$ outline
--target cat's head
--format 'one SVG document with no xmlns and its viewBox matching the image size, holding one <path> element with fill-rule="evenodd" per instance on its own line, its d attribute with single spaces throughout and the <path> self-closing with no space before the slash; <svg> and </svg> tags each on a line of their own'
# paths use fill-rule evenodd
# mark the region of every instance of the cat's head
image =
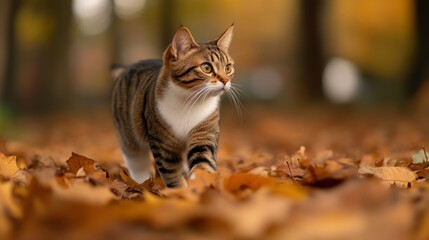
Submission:
<svg viewBox="0 0 429 240">
<path fill-rule="evenodd" d="M 234 61 L 229 55 L 228 50 L 232 40 L 234 26 L 232 24 L 218 39 L 205 43 L 196 43 L 188 29 L 182 26 L 176 33 L 171 43 L 164 53 L 164 65 L 170 74 L 170 77 L 174 84 L 186 90 L 195 91 L 203 91 L 212 96 L 219 95 L 231 88 L 231 82 L 234 77 Z"/>
</svg>

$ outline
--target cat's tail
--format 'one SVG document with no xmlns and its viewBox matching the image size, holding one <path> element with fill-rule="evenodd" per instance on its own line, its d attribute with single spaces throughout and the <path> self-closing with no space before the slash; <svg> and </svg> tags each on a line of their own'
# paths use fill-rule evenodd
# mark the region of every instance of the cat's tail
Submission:
<svg viewBox="0 0 429 240">
<path fill-rule="evenodd" d="M 124 72 L 127 66 L 120 64 L 112 64 L 110 67 L 110 72 L 112 79 L 116 81 L 120 75 Z"/>
</svg>

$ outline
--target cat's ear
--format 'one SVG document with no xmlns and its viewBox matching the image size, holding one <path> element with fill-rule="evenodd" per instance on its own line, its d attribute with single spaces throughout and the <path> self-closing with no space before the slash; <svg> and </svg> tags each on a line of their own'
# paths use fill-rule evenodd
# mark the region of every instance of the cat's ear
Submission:
<svg viewBox="0 0 429 240">
<path fill-rule="evenodd" d="M 177 59 L 180 54 L 184 53 L 194 47 L 197 47 L 198 45 L 194 40 L 189 30 L 185 27 L 181 27 L 175 34 L 173 40 L 171 44 L 171 53 L 173 57 Z"/>
<path fill-rule="evenodd" d="M 222 35 L 216 42 L 217 46 L 221 48 L 228 49 L 232 41 L 234 26 L 234 24 L 232 24 Z"/>
</svg>

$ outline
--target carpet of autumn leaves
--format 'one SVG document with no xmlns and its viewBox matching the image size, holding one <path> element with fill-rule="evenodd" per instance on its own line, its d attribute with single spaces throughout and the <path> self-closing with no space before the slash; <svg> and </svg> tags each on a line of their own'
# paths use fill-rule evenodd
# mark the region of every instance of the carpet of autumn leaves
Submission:
<svg viewBox="0 0 429 240">
<path fill-rule="evenodd" d="M 318 109 L 281 111 L 255 107 L 245 113 L 242 122 L 229 110 L 223 111 L 218 166 L 218 170 L 214 175 L 199 171 L 186 189 L 166 189 L 157 176 L 139 185 L 129 177 L 122 161 L 108 111 L 80 115 L 71 113 L 18 120 L 12 125 L 18 132 L 1 136 L 0 151 L 0 239 L 390 239 L 429 239 L 429 161 L 424 147 L 429 147 L 429 114 L 412 110 L 394 111 L 376 109 L 363 111 L 335 110 L 323 107 Z"/>
</svg>

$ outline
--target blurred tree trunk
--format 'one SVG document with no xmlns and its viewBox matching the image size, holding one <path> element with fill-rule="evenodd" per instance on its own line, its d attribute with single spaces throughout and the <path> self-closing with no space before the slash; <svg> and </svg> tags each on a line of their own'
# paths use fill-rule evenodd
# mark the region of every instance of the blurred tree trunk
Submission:
<svg viewBox="0 0 429 240">
<path fill-rule="evenodd" d="M 161 8 L 160 6 L 161 12 L 160 16 L 161 28 L 161 35 L 162 51 L 170 44 L 175 32 L 176 31 L 178 26 L 176 22 L 175 21 L 175 10 L 174 12 L 175 5 L 175 1 L 173 0 L 160 0 L 161 4 Z"/>
<path fill-rule="evenodd" d="M 38 112 L 48 110 L 53 107 L 60 107 L 67 101 L 69 94 L 70 84 L 68 71 L 69 67 L 68 59 L 69 33 L 71 21 L 71 0 L 64 0 L 60 1 L 54 0 L 12 0 L 7 44 L 9 50 L 6 62 L 8 65 L 6 70 L 4 99 L 5 103 L 16 111 L 37 113 Z"/>
<path fill-rule="evenodd" d="M 115 2 L 114 0 L 110 0 L 110 3 L 112 7 L 111 10 L 111 23 L 109 31 L 110 38 L 111 60 L 111 64 L 118 64 L 123 63 L 123 60 L 121 56 L 121 32 L 120 30 L 121 20 L 116 16 L 115 11 Z"/>
<path fill-rule="evenodd" d="M 47 101 L 47 107 L 62 108 L 70 99 L 71 80 L 69 71 L 70 69 L 69 53 L 70 47 L 71 34 L 70 30 L 72 17 L 71 0 L 52 0 L 49 1 L 50 7 L 49 11 L 54 17 L 56 23 L 53 30 L 54 34 L 49 40 L 49 45 L 53 46 L 49 50 L 49 65 L 47 70 L 48 80 L 45 84 L 48 89 L 47 94 L 48 94 Z M 51 104 L 53 100 L 55 104 Z"/>
<path fill-rule="evenodd" d="M 419 89 L 422 84 L 428 77 L 429 72 L 427 68 L 429 67 L 429 0 L 415 0 L 416 29 L 416 46 L 414 58 L 411 62 L 409 73 L 407 77 L 408 87 L 407 91 L 409 98 L 412 98 Z"/>
<path fill-rule="evenodd" d="M 3 79 L 1 91 L 0 95 L 1 101 L 9 107 L 13 107 L 15 102 L 16 92 L 16 81 L 14 81 L 15 77 L 16 53 L 15 28 L 15 22 L 18 9 L 21 1 L 19 0 L 10 0 L 7 5 L 9 7 L 8 12 L 6 23 L 5 40 L 5 58 L 4 63 L 5 63 Z"/>
<path fill-rule="evenodd" d="M 308 100 L 319 100 L 323 98 L 322 85 L 322 75 L 324 64 L 322 49 L 322 40 L 320 32 L 321 30 L 321 10 L 324 1 L 320 0 L 301 0 L 301 11 L 300 44 L 299 57 L 300 61 L 299 64 L 300 70 L 298 80 L 300 86 L 298 90 L 303 97 Z"/>
</svg>

